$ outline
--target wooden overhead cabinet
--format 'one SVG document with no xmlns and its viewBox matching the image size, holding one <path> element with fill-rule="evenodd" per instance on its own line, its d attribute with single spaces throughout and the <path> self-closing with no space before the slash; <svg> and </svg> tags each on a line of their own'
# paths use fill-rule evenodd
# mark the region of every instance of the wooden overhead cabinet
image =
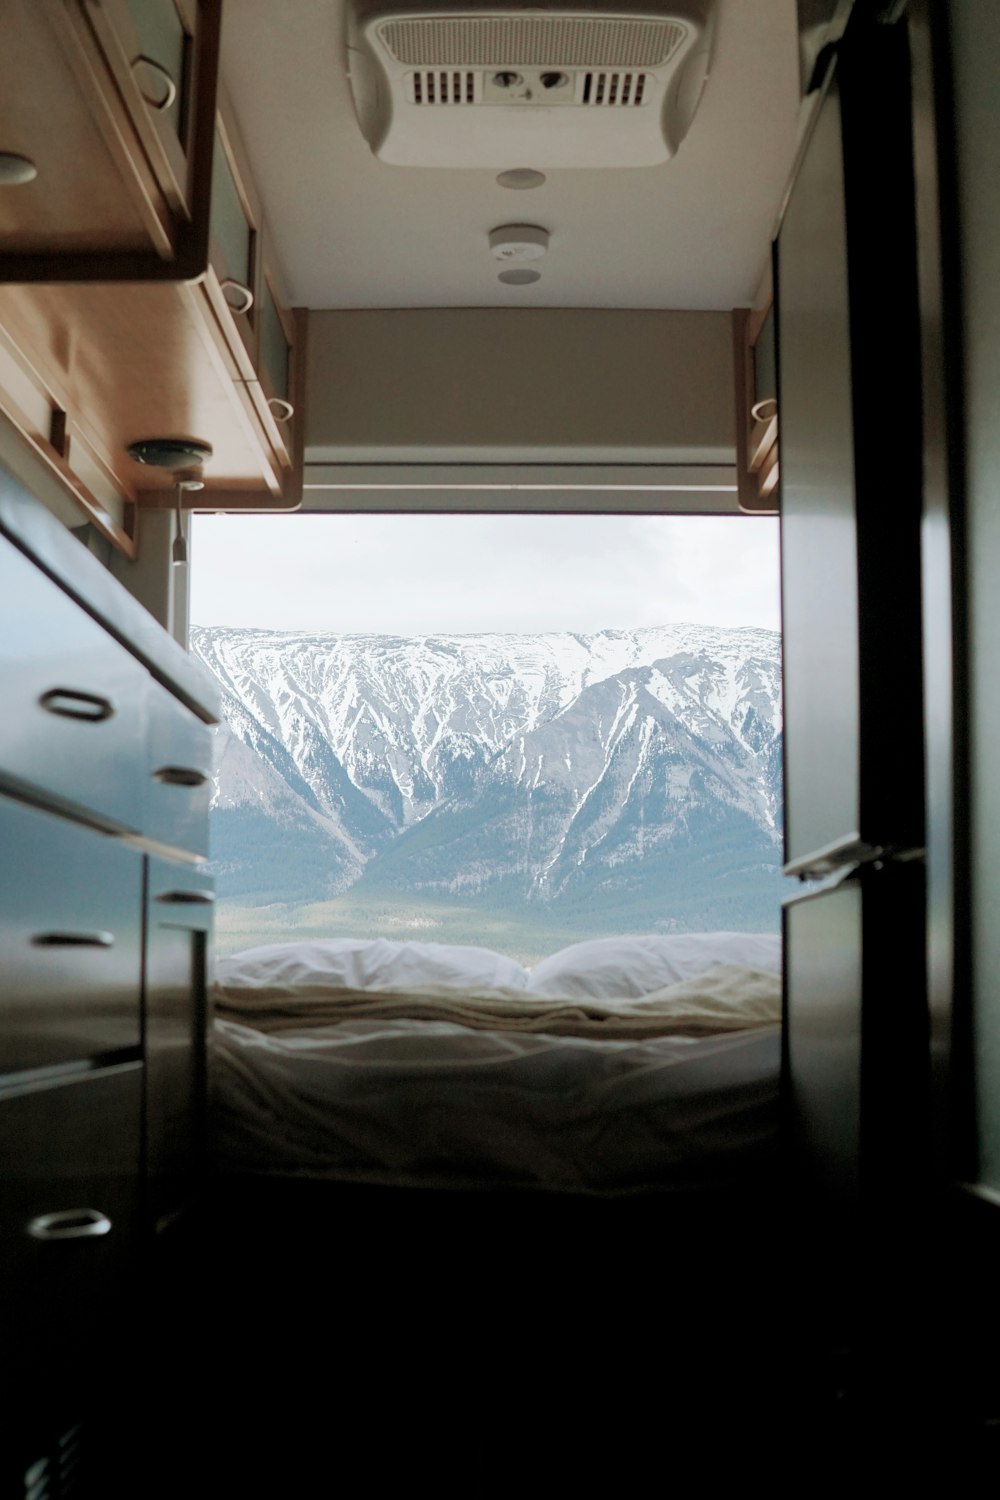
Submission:
<svg viewBox="0 0 1000 1500">
<path fill-rule="evenodd" d="M 201 274 L 207 263 L 221 0 L 4 0 L 0 68 L 0 280 L 8 282 L 190 279 Z"/>
<path fill-rule="evenodd" d="M 20 284 L 0 285 L 0 409 L 96 527 L 128 556 L 135 552 L 138 508 L 174 504 L 176 480 L 169 470 L 146 466 L 129 455 L 132 444 L 152 439 L 190 440 L 212 449 L 202 473 L 206 488 L 184 497 L 188 506 L 228 509 L 289 509 L 301 502 L 306 312 L 288 306 L 260 202 L 233 116 L 223 101 L 213 129 L 205 265 L 192 279 L 69 280 L 38 274 Z"/>
</svg>

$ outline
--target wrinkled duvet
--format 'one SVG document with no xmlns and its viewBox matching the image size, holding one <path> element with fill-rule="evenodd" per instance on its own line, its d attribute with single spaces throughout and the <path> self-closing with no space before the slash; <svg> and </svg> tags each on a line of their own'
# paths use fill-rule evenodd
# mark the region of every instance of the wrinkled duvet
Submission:
<svg viewBox="0 0 1000 1500">
<path fill-rule="evenodd" d="M 223 1170 L 411 1186 L 525 1188 L 611 1194 L 744 1183 L 771 1170 L 776 1156 L 780 1046 L 779 950 L 718 943 L 690 962 L 649 968 L 649 939 L 641 985 L 617 966 L 603 999 L 589 980 L 608 953 L 589 954 L 582 982 L 564 968 L 533 988 L 526 971 L 467 975 L 482 993 L 465 992 L 452 971 L 397 963 L 360 976 L 356 953 L 334 957 L 262 948 L 219 967 L 212 1069 L 216 1158 Z M 771 968 L 730 961 L 743 955 Z"/>
</svg>

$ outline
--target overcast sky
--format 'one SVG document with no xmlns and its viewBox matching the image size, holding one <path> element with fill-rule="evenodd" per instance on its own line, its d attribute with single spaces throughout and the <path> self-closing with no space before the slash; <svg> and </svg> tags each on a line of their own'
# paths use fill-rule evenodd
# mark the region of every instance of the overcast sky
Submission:
<svg viewBox="0 0 1000 1500">
<path fill-rule="evenodd" d="M 314 632 L 418 634 L 493 631 L 592 631 L 684 622 L 779 629 L 778 522 L 770 518 L 495 515 L 292 515 L 281 516 L 209 515 L 192 518 L 192 623 Z"/>
</svg>

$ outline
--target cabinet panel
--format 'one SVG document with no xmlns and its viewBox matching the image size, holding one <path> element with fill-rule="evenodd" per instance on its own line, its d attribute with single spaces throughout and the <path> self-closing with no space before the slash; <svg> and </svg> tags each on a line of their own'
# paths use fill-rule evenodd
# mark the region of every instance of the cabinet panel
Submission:
<svg viewBox="0 0 1000 1500">
<path fill-rule="evenodd" d="M 67 1064 L 139 1047 L 141 1022 L 139 1005 L 141 974 L 142 856 L 119 841 L 43 811 L 0 798 L 0 940 L 4 957 L 0 988 L 3 1022 L 0 1032 L 0 1075 Z"/>
<path fill-rule="evenodd" d="M 883 27 L 857 48 L 842 51 L 792 190 L 778 240 L 777 264 L 786 760 L 786 862 L 796 873 L 818 873 L 883 850 L 918 851 L 924 843 L 923 816 L 920 559 L 920 391 L 907 47 L 904 27 Z"/>
<path fill-rule="evenodd" d="M 0 718 L 0 780 L 14 790 L 38 790 L 65 804 L 127 830 L 140 829 L 144 790 L 147 674 L 140 664 L 11 544 L 0 544 L 0 664 L 3 674 L 4 710 Z"/>
<path fill-rule="evenodd" d="M 26 156 L 37 167 L 37 178 L 4 195 L 0 220 L 5 231 L 0 278 L 8 281 L 175 278 L 199 275 L 206 267 L 212 130 L 218 63 L 220 0 L 13 0 L 5 8 L 4 51 L 0 61 L 0 126 L 5 148 Z"/>
<path fill-rule="evenodd" d="M 125 1329 L 123 1311 L 131 1291 L 137 1250 L 142 1067 L 137 1062 L 38 1087 L 0 1092 L 0 1152 L 5 1166 L 0 1191 L 0 1247 L 4 1270 L 0 1292 L 4 1338 L 5 1453 L 14 1434 L 25 1443 L 25 1458 L 31 1458 L 30 1435 L 8 1419 L 16 1411 L 26 1425 L 59 1410 L 71 1419 L 93 1396 L 92 1383 L 103 1381 L 120 1350 Z"/>
<path fill-rule="evenodd" d="M 859 842 L 859 661 L 857 551 L 846 228 L 839 98 L 833 92 L 826 100 L 782 225 L 778 255 L 779 272 L 783 639 L 786 721 L 786 862 L 795 866 L 802 858 Z"/>
<path fill-rule="evenodd" d="M 143 817 L 143 831 L 151 840 L 204 857 L 208 855 L 208 818 L 211 795 L 215 739 L 209 727 L 179 704 L 173 696 L 157 684 L 151 682 L 149 693 L 149 750 L 146 811 Z"/>
<path fill-rule="evenodd" d="M 152 1227 L 163 1227 L 189 1204 L 204 1181 L 206 1142 L 206 1092 L 208 1023 L 207 963 L 213 911 L 211 877 L 164 859 L 149 859 L 149 896 L 147 912 L 147 965 L 145 994 L 147 1218 Z"/>
<path fill-rule="evenodd" d="M 230 326 L 235 336 L 233 351 L 242 378 L 253 378 L 258 356 L 258 301 L 260 270 L 259 210 L 248 170 L 241 168 L 241 153 L 233 130 L 220 118 L 216 131 L 211 202 L 210 262 L 231 315 Z"/>
</svg>

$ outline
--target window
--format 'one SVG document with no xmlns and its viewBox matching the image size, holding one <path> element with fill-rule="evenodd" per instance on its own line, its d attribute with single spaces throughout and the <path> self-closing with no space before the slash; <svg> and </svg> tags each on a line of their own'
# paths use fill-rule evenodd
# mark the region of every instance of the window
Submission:
<svg viewBox="0 0 1000 1500">
<path fill-rule="evenodd" d="M 776 520 L 762 518 L 601 515 L 381 515 L 197 516 L 192 533 L 192 647 L 218 678 L 225 697 L 212 828 L 220 952 L 296 936 L 387 936 L 486 945 L 529 963 L 581 938 L 631 932 L 778 929 L 781 876 L 781 749 Z"/>
</svg>

